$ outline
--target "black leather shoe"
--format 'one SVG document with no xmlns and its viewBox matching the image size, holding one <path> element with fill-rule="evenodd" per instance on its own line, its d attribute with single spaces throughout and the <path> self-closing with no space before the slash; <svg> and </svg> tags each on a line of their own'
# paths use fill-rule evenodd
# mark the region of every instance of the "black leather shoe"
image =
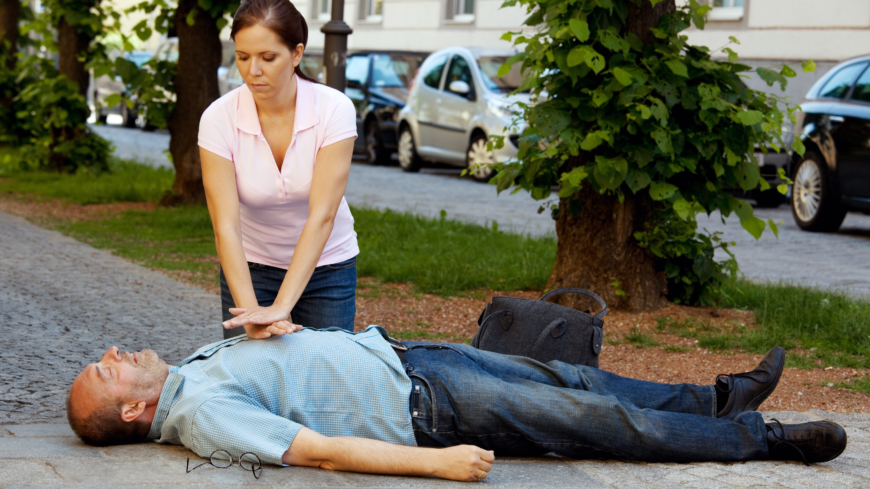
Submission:
<svg viewBox="0 0 870 489">
<path fill-rule="evenodd" d="M 770 460 L 790 460 L 801 461 L 807 465 L 814 463 L 825 462 L 835 459 L 845 450 L 847 443 L 847 435 L 843 428 L 838 424 L 826 421 L 812 422 L 790 425 L 784 425 L 774 419 L 772 423 L 767 424 L 767 440 Z"/>
<path fill-rule="evenodd" d="M 784 367 L 785 353 L 781 347 L 774 347 L 766 355 L 756 369 L 750 372 L 737 374 L 721 374 L 716 378 L 717 394 L 728 393 L 728 399 L 726 405 L 717 413 L 717 417 L 722 417 L 737 413 L 756 410 L 776 388 Z"/>
</svg>

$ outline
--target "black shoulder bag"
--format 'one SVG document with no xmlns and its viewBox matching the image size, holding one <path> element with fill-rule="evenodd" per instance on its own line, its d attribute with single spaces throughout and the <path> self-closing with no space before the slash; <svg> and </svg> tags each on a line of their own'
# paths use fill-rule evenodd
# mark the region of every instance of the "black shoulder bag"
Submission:
<svg viewBox="0 0 870 489">
<path fill-rule="evenodd" d="M 576 288 L 562 288 L 548 292 L 539 300 L 505 297 L 494 297 L 481 314 L 478 321 L 480 327 L 472 342 L 472 346 L 482 350 L 528 357 L 543 362 L 557 360 L 572 364 L 580 364 L 597 368 L 603 337 L 603 319 L 609 310 L 603 299 L 588 290 Z M 566 293 L 581 294 L 592 298 L 603 308 L 595 315 L 545 301 L 550 297 Z"/>
</svg>

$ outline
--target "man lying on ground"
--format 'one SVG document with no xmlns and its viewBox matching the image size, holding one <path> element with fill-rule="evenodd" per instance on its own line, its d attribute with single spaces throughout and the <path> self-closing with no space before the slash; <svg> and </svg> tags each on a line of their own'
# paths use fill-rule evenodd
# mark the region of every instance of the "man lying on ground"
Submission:
<svg viewBox="0 0 870 489">
<path fill-rule="evenodd" d="M 526 358 L 481 351 L 466 345 L 415 342 L 391 347 L 382 328 L 372 327 L 361 333 L 307 329 L 262 341 L 239 337 L 207 345 L 175 367 L 165 364 L 152 349 L 130 354 L 111 347 L 99 362 L 88 365 L 72 384 L 68 401 L 68 418 L 72 429 L 87 443 L 106 445 L 153 440 L 159 443 L 182 444 L 205 458 L 220 448 L 238 457 L 245 452 L 256 453 L 264 463 L 310 466 L 347 471 L 403 475 L 427 475 L 466 481 L 486 478 L 496 453 L 507 456 L 537 456 L 551 452 L 574 458 L 613 457 L 654 462 L 800 460 L 805 463 L 830 461 L 840 455 L 846 447 L 846 433 L 839 425 L 825 421 L 793 425 L 767 424 L 755 410 L 776 387 L 784 365 L 784 350 L 774 347 L 753 372 L 718 376 L 713 385 L 661 384 L 625 378 L 595 368 L 552 362 L 545 364 Z"/>
</svg>

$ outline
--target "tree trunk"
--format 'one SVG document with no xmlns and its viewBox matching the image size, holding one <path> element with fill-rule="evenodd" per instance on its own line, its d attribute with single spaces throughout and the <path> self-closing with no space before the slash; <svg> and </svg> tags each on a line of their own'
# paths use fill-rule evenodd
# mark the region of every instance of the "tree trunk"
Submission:
<svg viewBox="0 0 870 489">
<path fill-rule="evenodd" d="M 59 73 L 77 84 L 81 95 L 86 96 L 89 83 L 89 74 L 85 66 L 85 62 L 79 60 L 80 54 L 88 50 L 89 45 L 92 40 L 90 36 L 76 29 L 76 27 L 69 24 L 62 18 L 57 26 L 58 32 L 58 53 Z"/>
<path fill-rule="evenodd" d="M 0 0 L 0 46 L 8 42 L 10 48 L 6 53 L 5 59 L 0 60 L 11 74 L 16 68 L 19 30 L 18 24 L 21 10 L 21 0 Z M 16 90 L 14 82 L 11 75 L 9 78 L 0 79 L 0 122 L 5 126 L 12 123 L 6 118 L 12 118 L 14 113 L 12 106 Z"/>
<path fill-rule="evenodd" d="M 578 287 L 588 289 L 598 294 L 613 308 L 634 311 L 646 311 L 658 309 L 664 305 L 666 292 L 666 274 L 657 270 L 654 257 L 638 246 L 633 234 L 642 229 L 654 202 L 647 197 L 639 197 L 627 192 L 623 204 L 613 195 L 600 195 L 587 183 L 577 196 L 582 202 L 582 208 L 576 216 L 571 214 L 569 200 L 561 199 L 556 227 L 558 244 L 556 264 L 547 284 L 547 290 L 562 287 Z M 656 26 L 661 16 L 675 11 L 675 0 L 666 0 L 653 7 L 648 0 L 643 0 L 640 6 L 631 4 L 625 30 L 635 33 L 646 45 L 656 40 L 648 30 Z M 564 295 L 556 297 L 557 303 L 579 309 L 587 309 L 592 302 L 580 296 Z M 581 164 L 583 155 L 568 162 L 569 167 Z"/>
<path fill-rule="evenodd" d="M 175 20 L 179 43 L 178 69 L 174 81 L 176 93 L 176 107 L 168 122 L 171 137 L 170 149 L 176 173 L 171 195 L 165 196 L 162 202 L 166 206 L 182 203 L 203 203 L 205 199 L 197 140 L 200 118 L 207 107 L 219 97 L 217 74 L 221 59 L 221 45 L 216 20 L 201 9 L 197 9 L 194 26 L 188 25 L 185 19 L 192 8 L 197 5 L 197 0 L 181 0 L 177 8 Z"/>
<path fill-rule="evenodd" d="M 0 44 L 9 42 L 11 48 L 8 54 L 10 55 L 5 61 L 7 68 L 11 70 L 15 68 L 16 60 L 15 56 L 18 46 L 19 29 L 18 25 L 21 8 L 21 0 L 0 0 Z"/>
</svg>

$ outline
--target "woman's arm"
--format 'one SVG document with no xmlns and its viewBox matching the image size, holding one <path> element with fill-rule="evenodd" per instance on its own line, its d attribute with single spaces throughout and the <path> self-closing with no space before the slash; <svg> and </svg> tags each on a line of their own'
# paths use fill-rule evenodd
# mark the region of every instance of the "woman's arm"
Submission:
<svg viewBox="0 0 870 489">
<path fill-rule="evenodd" d="M 203 180 L 208 207 L 214 230 L 216 247 L 221 265 L 235 303 L 238 307 L 245 308 L 257 307 L 258 303 L 253 288 L 250 274 L 242 245 L 238 195 L 236 185 L 234 163 L 207 150 L 200 148 Z M 294 331 L 292 325 L 288 322 L 275 325 L 257 332 L 261 335 L 281 334 Z"/>
<path fill-rule="evenodd" d="M 327 437 L 303 427 L 297 434 L 291 445 L 282 457 L 282 462 L 289 465 L 310 466 L 333 470 L 379 474 L 422 476 L 433 476 L 441 478 L 462 481 L 473 481 L 485 479 L 495 459 L 494 453 L 474 446 L 464 445 L 446 448 L 426 448 L 402 446 L 364 438 L 338 437 Z"/>
<path fill-rule="evenodd" d="M 334 220 L 345 191 L 350 170 L 354 138 L 348 138 L 320 149 L 317 154 L 312 180 L 309 202 L 309 214 L 292 257 L 287 273 L 274 303 L 269 307 L 240 307 L 229 311 L 238 316 L 225 322 L 224 327 L 229 328 L 245 325 L 249 336 L 260 337 L 259 333 L 251 332 L 263 330 L 277 322 L 288 320 L 290 313 L 310 280 L 333 228 Z"/>
</svg>

